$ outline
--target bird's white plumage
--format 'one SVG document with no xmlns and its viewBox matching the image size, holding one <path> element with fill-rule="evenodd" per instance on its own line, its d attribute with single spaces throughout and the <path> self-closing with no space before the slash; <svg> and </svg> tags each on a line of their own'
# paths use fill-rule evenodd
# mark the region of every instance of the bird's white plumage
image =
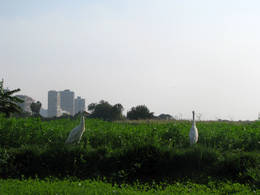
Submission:
<svg viewBox="0 0 260 195">
<path fill-rule="evenodd" d="M 85 130 L 85 120 L 83 115 L 81 118 L 80 124 L 73 129 L 71 131 L 66 141 L 65 142 L 66 144 L 75 143 L 79 143 L 83 134 Z"/>
<path fill-rule="evenodd" d="M 196 112 L 192 111 L 193 117 L 192 126 L 189 133 L 190 140 L 190 144 L 192 145 L 196 143 L 197 143 L 198 139 L 198 130 L 196 126 L 195 119 L 195 113 Z"/>
</svg>

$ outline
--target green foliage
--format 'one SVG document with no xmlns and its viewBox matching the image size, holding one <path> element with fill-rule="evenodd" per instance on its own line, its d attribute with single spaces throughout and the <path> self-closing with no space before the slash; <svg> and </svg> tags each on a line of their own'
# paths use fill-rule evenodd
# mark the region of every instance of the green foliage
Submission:
<svg viewBox="0 0 260 195">
<path fill-rule="evenodd" d="M 79 124 L 79 119 L 66 118 L 47 121 L 43 121 L 39 118 L 8 118 L 0 117 L 0 178 L 9 177 L 18 178 L 22 175 L 29 177 L 44 177 L 53 176 L 62 178 L 71 176 L 83 179 L 92 178 L 106 178 L 116 183 L 141 181 L 146 182 L 174 181 L 190 179 L 195 182 L 208 183 L 208 177 L 225 179 L 242 183 L 248 183 L 253 186 L 260 185 L 258 173 L 260 172 L 260 143 L 260 122 L 241 123 L 237 122 L 198 122 L 197 126 L 199 130 L 199 143 L 190 148 L 188 136 L 191 123 L 187 121 L 155 122 L 130 123 L 126 122 L 110 122 L 94 119 L 86 119 L 86 130 L 79 145 L 75 146 L 65 146 L 64 143 L 71 129 Z"/>
<path fill-rule="evenodd" d="M 153 113 L 154 112 L 150 112 L 148 108 L 146 107 L 148 106 L 143 105 L 139 105 L 135 107 L 132 107 L 130 111 L 127 112 L 127 118 L 131 120 L 148 119 L 150 119 L 154 118 Z"/>
<path fill-rule="evenodd" d="M 157 117 L 160 119 L 165 120 L 171 120 L 174 118 L 169 114 L 161 114 Z"/>
<path fill-rule="evenodd" d="M 24 101 L 19 98 L 14 96 L 11 96 L 15 93 L 20 91 L 20 89 L 10 90 L 4 89 L 3 83 L 3 79 L 0 83 L 0 112 L 4 113 L 7 116 L 5 117 L 10 117 L 11 113 L 18 113 L 22 112 L 21 108 L 17 105 L 17 103 L 21 103 Z"/>
<path fill-rule="evenodd" d="M 169 185 L 162 183 L 151 186 L 147 184 L 141 184 L 137 183 L 133 185 L 121 184 L 123 185 L 112 185 L 112 184 L 100 181 L 94 181 L 86 180 L 76 181 L 65 179 L 67 180 L 59 180 L 52 178 L 48 179 L 42 180 L 37 179 L 33 180 L 32 179 L 26 180 L 0 180 L 0 194 L 16 195 L 20 195 L 26 194 L 31 195 L 36 194 L 41 195 L 50 194 L 48 195 L 67 194 L 67 195 L 74 194 L 94 194 L 105 195 L 109 194 L 126 195 L 156 195 L 183 194 L 234 194 L 259 194 L 260 190 L 251 190 L 249 186 L 237 183 L 225 182 L 212 183 L 212 182 L 208 185 L 199 184 L 188 182 L 180 183 L 176 183 Z"/>
<path fill-rule="evenodd" d="M 32 111 L 33 115 L 40 116 L 41 102 L 37 101 L 36 103 L 34 102 L 32 103 L 30 107 Z"/>
<path fill-rule="evenodd" d="M 96 118 L 109 121 L 119 120 L 123 118 L 122 112 L 123 110 L 123 106 L 120 104 L 116 104 L 112 106 L 112 105 L 105 101 L 101 100 L 98 104 L 94 103 L 92 103 L 88 106 L 88 110 L 92 112 L 90 115 L 91 118 Z"/>
</svg>

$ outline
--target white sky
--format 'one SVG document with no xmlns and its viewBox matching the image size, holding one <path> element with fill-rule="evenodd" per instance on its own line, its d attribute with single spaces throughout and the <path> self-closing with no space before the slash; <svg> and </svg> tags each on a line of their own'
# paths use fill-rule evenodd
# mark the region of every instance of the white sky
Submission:
<svg viewBox="0 0 260 195">
<path fill-rule="evenodd" d="M 192 109 L 202 114 L 202 120 L 219 118 L 237 120 L 256 120 L 260 108 L 260 0 L 220 0 L 216 1 L 202 0 L 74 0 L 0 0 L 0 78 L 5 79 L 5 85 L 11 89 L 21 88 L 21 94 L 28 95 L 43 103 L 43 107 L 47 108 L 47 93 L 49 89 L 59 90 L 70 89 L 80 96 L 85 97 L 87 105 L 104 99 L 112 104 L 121 103 L 127 112 L 132 106 L 144 104 L 157 115 L 163 113 L 174 115 L 180 115 L 184 118 L 191 118 Z"/>
</svg>

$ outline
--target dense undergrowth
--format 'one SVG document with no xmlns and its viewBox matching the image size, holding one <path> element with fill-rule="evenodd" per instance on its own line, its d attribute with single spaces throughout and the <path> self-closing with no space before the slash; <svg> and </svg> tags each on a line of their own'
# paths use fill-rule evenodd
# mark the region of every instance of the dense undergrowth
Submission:
<svg viewBox="0 0 260 195">
<path fill-rule="evenodd" d="M 133 183 L 137 180 L 141 182 L 162 182 L 172 183 L 176 181 L 185 181 L 190 180 L 197 183 L 206 184 L 212 180 L 230 180 L 234 182 L 245 183 L 256 189 L 260 186 L 260 122 L 198 122 L 197 126 L 199 130 L 199 141 L 197 145 L 191 147 L 189 143 L 188 134 L 191 125 L 189 121 L 171 121 L 167 122 L 149 121 L 141 123 L 115 122 L 108 122 L 92 119 L 86 120 L 86 131 L 79 145 L 63 145 L 71 129 L 79 123 L 79 119 L 75 120 L 69 119 L 62 119 L 47 121 L 42 121 L 38 118 L 13 118 L 7 119 L 0 116 L 0 178 L 7 178 L 36 177 L 43 178 L 51 176 L 59 178 L 74 177 L 80 179 L 91 179 L 98 178 L 107 180 L 113 183 Z"/>
</svg>

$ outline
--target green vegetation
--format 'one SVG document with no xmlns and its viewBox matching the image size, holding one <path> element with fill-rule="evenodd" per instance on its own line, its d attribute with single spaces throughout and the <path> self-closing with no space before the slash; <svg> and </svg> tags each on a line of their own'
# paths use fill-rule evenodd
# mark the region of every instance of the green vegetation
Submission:
<svg viewBox="0 0 260 195">
<path fill-rule="evenodd" d="M 0 80 L 0 112 L 4 113 L 6 117 L 10 117 L 11 113 L 18 113 L 22 112 L 21 108 L 17 105 L 17 103 L 21 103 L 24 101 L 19 98 L 14 96 L 11 96 L 15 93 L 20 91 L 20 89 L 10 90 L 4 89 L 3 83 L 4 83 L 3 79 L 1 82 Z"/>
<path fill-rule="evenodd" d="M 153 112 L 150 112 L 148 108 L 146 107 L 148 106 L 142 105 L 138 105 L 140 106 L 132 107 L 130 111 L 127 112 L 127 118 L 131 120 L 146 119 L 150 119 L 154 118 Z"/>
<path fill-rule="evenodd" d="M 101 119 L 107 121 L 116 121 L 120 120 L 125 119 L 125 116 L 123 116 L 123 106 L 120 104 L 111 105 L 109 102 L 102 100 L 98 103 L 92 103 L 88 105 L 88 109 L 91 113 L 88 118 L 92 118 Z M 130 111 L 127 112 L 127 119 L 132 120 L 147 119 L 151 119 L 155 118 L 152 111 L 151 113 L 147 107 L 148 106 L 142 105 L 138 105 L 140 106 L 132 107 Z M 162 119 L 168 119 L 172 116 L 163 114 L 158 117 L 158 118 L 162 117 Z"/>
<path fill-rule="evenodd" d="M 95 118 L 102 119 L 107 121 L 111 121 L 120 120 L 123 118 L 123 113 L 122 115 L 123 110 L 123 106 L 120 104 L 118 104 L 112 105 L 106 101 L 102 100 L 98 103 L 92 103 L 88 105 L 88 110 L 91 111 L 90 118 Z"/>
<path fill-rule="evenodd" d="M 149 195 L 153 194 L 154 195 L 185 194 L 229 194 L 233 193 L 238 194 L 256 194 L 260 193 L 260 190 L 251 190 L 249 186 L 237 183 L 232 184 L 230 183 L 217 183 L 219 184 L 210 183 L 208 186 L 199 184 L 194 184 L 189 182 L 181 183 L 176 183 L 172 185 L 164 184 L 152 185 L 154 186 L 136 184 L 134 185 L 114 185 L 98 181 L 83 180 L 79 181 L 61 180 L 53 180 L 49 179 L 45 180 L 33 180 L 0 180 L 0 194 L 11 195 L 15 195 L 24 194 L 31 195 L 36 194 L 41 195 L 50 194 L 48 195 L 66 194 L 70 195 L 73 194 L 77 195 L 84 194 L 99 195 L 103 194 L 130 195 L 136 195 L 140 194 Z"/>
<path fill-rule="evenodd" d="M 41 102 L 37 101 L 36 104 L 34 101 L 30 106 L 30 107 L 34 116 L 40 116 Z"/>
<path fill-rule="evenodd" d="M 79 119 L 67 119 L 45 120 L 38 118 L 5 118 L 0 116 L 0 177 L 17 179 L 26 178 L 46 178 L 53 177 L 61 179 L 68 178 L 76 178 L 82 180 L 97 179 L 119 185 L 128 184 L 132 186 L 126 189 L 119 189 L 119 194 L 131 188 L 131 194 L 138 193 L 132 185 L 138 181 L 140 185 L 145 184 L 161 186 L 161 182 L 167 183 L 168 188 L 160 189 L 162 194 L 171 188 L 176 190 L 184 188 L 187 181 L 192 185 L 210 192 L 215 189 L 220 190 L 226 181 L 230 182 L 225 189 L 234 187 L 243 190 L 254 190 L 259 189 L 260 183 L 260 122 L 198 122 L 197 126 L 199 130 L 199 143 L 190 148 L 188 135 L 191 124 L 189 121 L 143 121 L 107 122 L 95 119 L 86 119 L 86 130 L 79 145 L 69 146 L 64 143 L 70 131 L 79 123 Z M 28 180 L 20 182 L 30 182 L 37 186 L 41 184 L 52 186 L 60 185 L 67 186 L 59 180 L 54 184 L 40 180 Z M 210 183 L 220 181 L 221 186 L 209 187 Z M 13 183 L 20 181 L 14 180 L 2 180 L 0 185 L 6 182 Z M 109 189 L 115 189 L 109 184 L 100 183 L 100 185 L 110 186 Z M 152 187 L 146 193 L 152 193 Z M 175 182 L 180 182 L 178 189 Z"/>
</svg>

